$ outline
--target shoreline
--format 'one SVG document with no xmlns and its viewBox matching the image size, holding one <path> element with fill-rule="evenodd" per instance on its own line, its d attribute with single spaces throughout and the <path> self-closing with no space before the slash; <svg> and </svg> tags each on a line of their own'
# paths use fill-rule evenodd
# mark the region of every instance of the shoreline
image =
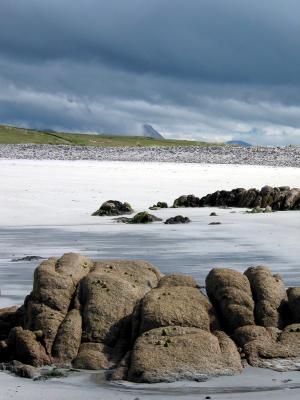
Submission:
<svg viewBox="0 0 300 400">
<path fill-rule="evenodd" d="M 147 162 L 212 164 L 245 165 L 257 165 L 275 167 L 293 167 L 300 168 L 300 147 L 255 147 L 247 148 L 236 146 L 216 146 L 200 147 L 196 146 L 160 147 L 102 147 L 59 145 L 11 144 L 0 144 L 0 160 L 58 160 L 75 161 L 79 160 L 112 161 Z"/>
</svg>

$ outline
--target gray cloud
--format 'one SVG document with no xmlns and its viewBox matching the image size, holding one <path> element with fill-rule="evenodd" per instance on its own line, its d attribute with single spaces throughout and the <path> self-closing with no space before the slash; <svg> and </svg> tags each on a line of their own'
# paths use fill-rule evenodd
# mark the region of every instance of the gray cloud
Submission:
<svg viewBox="0 0 300 400">
<path fill-rule="evenodd" d="M 51 129 L 128 134 L 140 133 L 144 122 L 150 123 L 167 136 L 191 139 L 222 140 L 238 138 L 261 144 L 277 144 L 300 143 L 300 53 L 298 49 L 300 30 L 298 19 L 300 5 L 297 0 L 254 0 L 248 3 L 237 0 L 115 0 L 106 1 L 96 0 L 1 0 L 0 8 L 0 121 L 15 124 Z"/>
</svg>

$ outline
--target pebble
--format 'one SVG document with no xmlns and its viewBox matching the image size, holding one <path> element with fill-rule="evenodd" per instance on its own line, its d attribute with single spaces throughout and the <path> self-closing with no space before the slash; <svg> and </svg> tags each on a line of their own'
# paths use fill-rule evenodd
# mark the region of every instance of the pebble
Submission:
<svg viewBox="0 0 300 400">
<path fill-rule="evenodd" d="M 176 162 L 191 163 L 222 164 L 237 164 L 260 165 L 290 167 L 300 167 L 300 147 L 295 146 L 279 147 L 255 147 L 245 148 L 237 146 L 215 146 L 201 147 L 193 146 L 159 147 L 152 146 L 148 147 L 97 147 L 85 146 L 51 145 L 15 144 L 2 144 L 0 147 L 0 159 L 60 160 L 94 160 L 117 161 L 137 161 Z"/>
</svg>

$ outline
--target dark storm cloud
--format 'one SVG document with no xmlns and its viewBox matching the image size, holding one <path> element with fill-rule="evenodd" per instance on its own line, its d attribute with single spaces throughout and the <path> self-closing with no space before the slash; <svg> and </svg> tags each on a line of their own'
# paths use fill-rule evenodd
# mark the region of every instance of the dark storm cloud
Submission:
<svg viewBox="0 0 300 400">
<path fill-rule="evenodd" d="M 126 133 L 139 133 L 144 122 L 149 122 L 168 136 L 187 138 L 204 138 L 208 140 L 222 140 L 237 137 L 254 142 L 268 144 L 300 143 L 300 53 L 299 49 L 300 29 L 299 19 L 300 5 L 299 0 L 254 0 L 250 2 L 238 0 L 51 0 L 0 0 L 0 121 L 30 126 L 69 130 Z"/>
</svg>

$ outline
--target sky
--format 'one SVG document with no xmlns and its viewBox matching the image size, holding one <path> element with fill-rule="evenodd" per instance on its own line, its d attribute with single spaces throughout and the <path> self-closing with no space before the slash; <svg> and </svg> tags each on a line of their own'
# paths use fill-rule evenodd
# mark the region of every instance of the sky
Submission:
<svg viewBox="0 0 300 400">
<path fill-rule="evenodd" d="M 150 124 L 167 138 L 191 139 L 213 141 L 244 140 L 254 144 L 269 145 L 300 144 L 300 0 L 41 0 L 0 0 L 0 123 L 43 129 L 67 131 L 141 135 L 143 123 Z"/>
</svg>

